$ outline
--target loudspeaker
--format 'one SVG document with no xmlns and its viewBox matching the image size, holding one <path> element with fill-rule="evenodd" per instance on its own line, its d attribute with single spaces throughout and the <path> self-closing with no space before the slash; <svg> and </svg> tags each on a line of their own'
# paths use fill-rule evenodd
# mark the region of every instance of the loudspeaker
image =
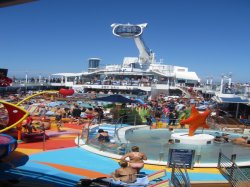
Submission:
<svg viewBox="0 0 250 187">
<path fill-rule="evenodd" d="M 2 77 L 7 77 L 8 71 L 8 69 L 1 69 L 0 67 L 0 75 L 4 76 Z"/>
</svg>

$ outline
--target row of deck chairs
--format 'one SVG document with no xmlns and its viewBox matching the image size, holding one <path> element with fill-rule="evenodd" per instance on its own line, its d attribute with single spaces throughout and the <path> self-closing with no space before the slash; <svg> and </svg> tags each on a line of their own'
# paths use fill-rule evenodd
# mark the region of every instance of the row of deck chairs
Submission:
<svg viewBox="0 0 250 187">
<path fill-rule="evenodd" d="M 86 183 L 86 180 L 82 180 L 85 182 L 83 184 L 81 180 L 77 183 L 77 187 L 87 186 L 91 187 L 95 186 L 106 187 L 169 187 L 171 186 L 170 181 L 165 177 L 167 176 L 166 171 L 165 169 L 164 169 L 148 175 L 145 175 L 139 174 L 138 179 L 140 179 L 147 178 L 147 183 L 143 182 L 144 183 L 137 182 L 141 180 L 139 180 L 135 183 L 131 183 L 129 184 L 123 183 L 122 185 L 112 184 L 113 183 L 108 184 L 102 183 L 101 180 L 99 180 L 93 179 L 93 180 Z"/>
</svg>

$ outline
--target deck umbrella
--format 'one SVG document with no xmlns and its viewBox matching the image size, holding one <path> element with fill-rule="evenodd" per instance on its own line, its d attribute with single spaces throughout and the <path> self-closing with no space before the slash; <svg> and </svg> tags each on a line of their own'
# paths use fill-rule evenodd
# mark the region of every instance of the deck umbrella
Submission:
<svg viewBox="0 0 250 187">
<path fill-rule="evenodd" d="M 119 103 L 136 103 L 137 101 L 129 99 L 123 96 L 118 94 L 113 94 L 115 95 L 111 95 L 104 97 L 96 98 L 92 100 L 97 101 L 108 102 Z"/>
</svg>

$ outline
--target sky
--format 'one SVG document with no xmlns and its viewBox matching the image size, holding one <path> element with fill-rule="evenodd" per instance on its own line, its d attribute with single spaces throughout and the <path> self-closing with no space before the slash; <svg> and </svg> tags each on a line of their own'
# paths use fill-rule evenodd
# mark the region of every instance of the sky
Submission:
<svg viewBox="0 0 250 187">
<path fill-rule="evenodd" d="M 54 73 L 87 71 L 88 65 L 88 58 L 101 58 L 101 65 L 116 64 L 121 64 L 125 56 L 132 57 L 138 57 L 139 53 L 133 39 L 114 37 L 110 24 L 114 23 L 133 24 L 148 23 L 142 37 L 147 47 L 155 53 L 158 61 L 162 60 L 164 64 L 188 67 L 190 71 L 195 71 L 202 81 L 206 81 L 207 77 L 211 77 L 215 80 L 220 80 L 222 74 L 232 73 L 232 82 L 250 82 L 250 0 L 244 0 L 128 0 L 124 1 L 114 0 L 40 0 L 29 3 L 0 8 L 0 68 L 9 68 L 9 76 L 24 77 L 27 71 L 28 76 L 50 75 Z"/>
</svg>

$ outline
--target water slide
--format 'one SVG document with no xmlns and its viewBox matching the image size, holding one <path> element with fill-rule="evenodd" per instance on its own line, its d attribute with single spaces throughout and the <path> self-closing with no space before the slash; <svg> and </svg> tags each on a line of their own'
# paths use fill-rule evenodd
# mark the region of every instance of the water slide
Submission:
<svg viewBox="0 0 250 187">
<path fill-rule="evenodd" d="M 8 123 L 6 127 L 2 129 L 0 129 L 0 159 L 7 156 L 8 155 L 16 149 L 17 145 L 17 141 L 12 137 L 8 135 L 2 133 L 16 126 L 21 124 L 22 121 L 26 119 L 29 114 L 29 112 L 18 105 L 22 104 L 25 101 L 38 95 L 40 95 L 46 93 L 58 93 L 58 91 L 45 91 L 30 96 L 24 99 L 18 103 L 17 104 L 13 104 L 2 100 L 0 100 L 0 104 L 2 104 L 6 109 L 8 113 Z"/>
<path fill-rule="evenodd" d="M 46 93 L 50 93 L 54 94 L 59 92 L 57 91 L 42 91 L 44 92 L 40 92 L 27 97 L 16 104 L 14 104 L 0 100 L 0 104 L 1 102 L 7 110 L 8 112 L 9 121 L 6 128 L 0 130 L 0 134 L 1 133 L 10 129 L 21 123 L 24 119 L 25 120 L 29 113 L 29 112 L 19 106 L 19 105 L 28 100 L 36 96 L 41 95 Z"/>
<path fill-rule="evenodd" d="M 15 150 L 17 146 L 17 140 L 10 136 L 2 133 L 3 132 L 12 128 L 19 124 L 28 116 L 28 112 L 20 107 L 8 102 L 2 101 L 0 101 L 1 104 L 7 109 L 9 118 L 8 123 L 6 128 L 0 130 L 0 159 L 4 158 L 5 157 Z"/>
<path fill-rule="evenodd" d="M 14 104 L 4 101 L 0 100 L 0 103 L 3 104 L 6 109 L 7 109 L 8 113 L 8 119 L 9 117 L 8 123 L 6 128 L 0 130 L 0 134 L 1 133 L 10 129 L 21 123 L 28 115 L 28 111 L 27 111 L 20 107 Z"/>
</svg>

